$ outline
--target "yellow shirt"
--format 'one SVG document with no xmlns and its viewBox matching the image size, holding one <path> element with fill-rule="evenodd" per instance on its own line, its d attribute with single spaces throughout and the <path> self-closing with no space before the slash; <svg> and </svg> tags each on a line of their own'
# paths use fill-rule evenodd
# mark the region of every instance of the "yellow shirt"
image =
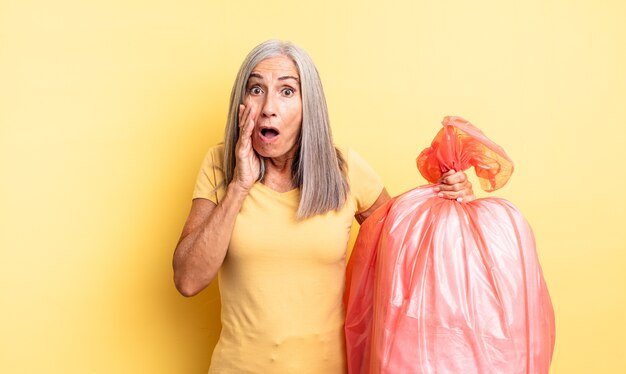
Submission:
<svg viewBox="0 0 626 374">
<path fill-rule="evenodd" d="M 344 314 L 342 299 L 344 284 L 346 250 L 354 215 L 367 210 L 381 193 L 383 186 L 375 172 L 353 151 L 349 150 L 344 155 L 347 163 L 350 188 L 350 197 L 342 209 L 300 221 L 295 220 L 299 199 L 299 189 L 279 194 L 258 181 L 251 189 L 237 217 L 226 257 L 219 272 L 219 282 L 222 306 L 221 315 L 222 331 L 212 357 L 209 373 L 318 373 L 329 374 L 346 372 L 343 324 Z M 226 191 L 223 187 L 215 189 L 222 181 L 223 144 L 209 149 L 198 177 L 193 197 L 208 199 L 218 204 Z"/>
</svg>

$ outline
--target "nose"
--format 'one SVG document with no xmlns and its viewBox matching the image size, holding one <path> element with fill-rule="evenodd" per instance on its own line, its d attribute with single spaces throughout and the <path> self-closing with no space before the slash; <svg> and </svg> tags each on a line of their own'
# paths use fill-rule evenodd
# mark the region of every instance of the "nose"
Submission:
<svg viewBox="0 0 626 374">
<path fill-rule="evenodd" d="M 271 117 L 276 115 L 275 108 L 275 99 L 273 95 L 269 94 L 265 95 L 265 99 L 262 108 L 261 113 L 263 117 Z"/>
</svg>

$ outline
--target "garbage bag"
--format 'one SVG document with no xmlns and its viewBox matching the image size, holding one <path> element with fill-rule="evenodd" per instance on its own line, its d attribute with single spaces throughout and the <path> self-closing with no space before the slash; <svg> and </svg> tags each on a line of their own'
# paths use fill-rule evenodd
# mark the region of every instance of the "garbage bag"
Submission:
<svg viewBox="0 0 626 374">
<path fill-rule="evenodd" d="M 513 204 L 503 199 L 490 197 L 464 203 L 438 197 L 432 185 L 418 187 L 392 199 L 367 218 L 361 227 L 348 265 L 345 298 L 346 310 L 345 331 L 349 373 L 481 373 L 548 373 L 555 339 L 554 311 L 538 259 L 532 230 L 525 218 Z M 431 144 L 417 159 L 418 169 L 429 182 L 434 183 L 448 170 L 465 170 L 473 166 L 484 190 L 493 191 L 503 186 L 513 171 L 513 163 L 501 147 L 491 141 L 478 129 L 460 117 L 445 117 L 443 126 Z"/>
</svg>

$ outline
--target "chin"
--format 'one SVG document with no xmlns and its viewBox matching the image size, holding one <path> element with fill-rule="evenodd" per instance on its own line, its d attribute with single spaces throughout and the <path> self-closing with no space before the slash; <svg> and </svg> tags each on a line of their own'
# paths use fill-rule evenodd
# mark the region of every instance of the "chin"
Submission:
<svg viewBox="0 0 626 374">
<path fill-rule="evenodd" d="M 278 157 L 279 155 L 275 154 L 278 153 L 274 151 L 268 147 L 253 145 L 253 148 L 256 153 L 260 156 L 266 158 Z"/>
<path fill-rule="evenodd" d="M 291 154 L 295 154 L 294 147 L 286 147 L 283 145 L 282 147 L 275 143 L 269 144 L 261 143 L 261 144 L 253 142 L 253 148 L 256 153 L 260 156 L 266 158 L 279 158 L 287 156 Z"/>
</svg>

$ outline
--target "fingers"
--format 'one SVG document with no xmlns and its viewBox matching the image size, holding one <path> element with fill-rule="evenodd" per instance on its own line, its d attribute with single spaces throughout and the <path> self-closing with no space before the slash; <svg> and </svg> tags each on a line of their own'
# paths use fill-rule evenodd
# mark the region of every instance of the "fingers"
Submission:
<svg viewBox="0 0 626 374">
<path fill-rule="evenodd" d="M 240 104 L 239 106 L 238 113 L 238 123 L 239 127 L 241 125 L 242 117 L 243 113 L 246 108 L 244 104 Z"/>
<path fill-rule="evenodd" d="M 441 177 L 440 177 L 438 182 L 441 183 L 442 179 L 443 179 L 454 174 L 456 171 L 453 169 L 451 169 L 444 173 L 443 173 Z"/>
<path fill-rule="evenodd" d="M 250 104 L 240 104 L 238 113 L 239 123 L 239 137 L 236 144 L 236 163 L 235 176 L 238 183 L 247 191 L 255 183 L 258 178 L 259 172 L 259 160 L 254 151 L 252 141 L 252 134 L 255 127 L 255 118 L 257 110 L 255 106 Z"/>
<path fill-rule="evenodd" d="M 450 170 L 441 176 L 438 182 L 439 183 L 435 188 L 436 192 L 442 191 L 443 192 L 457 192 L 461 191 L 466 188 L 468 183 L 471 190 L 471 184 L 467 178 L 466 174 L 463 172 L 457 172 L 453 170 Z"/>
<path fill-rule="evenodd" d="M 442 175 L 439 180 L 439 183 L 448 185 L 452 185 L 465 182 L 467 179 L 467 177 L 465 173 L 461 171 L 457 172 L 452 169 Z"/>
<path fill-rule="evenodd" d="M 467 202 L 475 200 L 475 197 L 471 188 L 471 185 L 468 185 L 468 187 L 457 191 L 438 191 L 438 197 L 461 202 Z"/>
<path fill-rule="evenodd" d="M 437 186 L 433 189 L 438 192 L 438 196 L 444 198 L 454 200 L 461 202 L 467 202 L 475 200 L 475 196 L 474 196 L 471 183 L 464 172 L 458 172 L 451 170 L 442 175 Z"/>
<path fill-rule="evenodd" d="M 457 198 L 457 201 L 462 202 L 470 202 L 475 200 L 477 198 L 472 194 L 461 198 Z"/>
<path fill-rule="evenodd" d="M 252 105 L 248 105 L 240 104 L 239 107 L 238 120 L 239 118 L 238 125 L 241 130 L 243 127 L 248 121 L 250 117 L 250 113 L 252 109 Z"/>
<path fill-rule="evenodd" d="M 253 105 L 248 105 L 240 104 L 239 109 L 239 141 L 241 145 L 247 148 L 251 142 L 251 136 L 255 125 L 254 120 L 255 113 L 255 109 Z"/>
</svg>

